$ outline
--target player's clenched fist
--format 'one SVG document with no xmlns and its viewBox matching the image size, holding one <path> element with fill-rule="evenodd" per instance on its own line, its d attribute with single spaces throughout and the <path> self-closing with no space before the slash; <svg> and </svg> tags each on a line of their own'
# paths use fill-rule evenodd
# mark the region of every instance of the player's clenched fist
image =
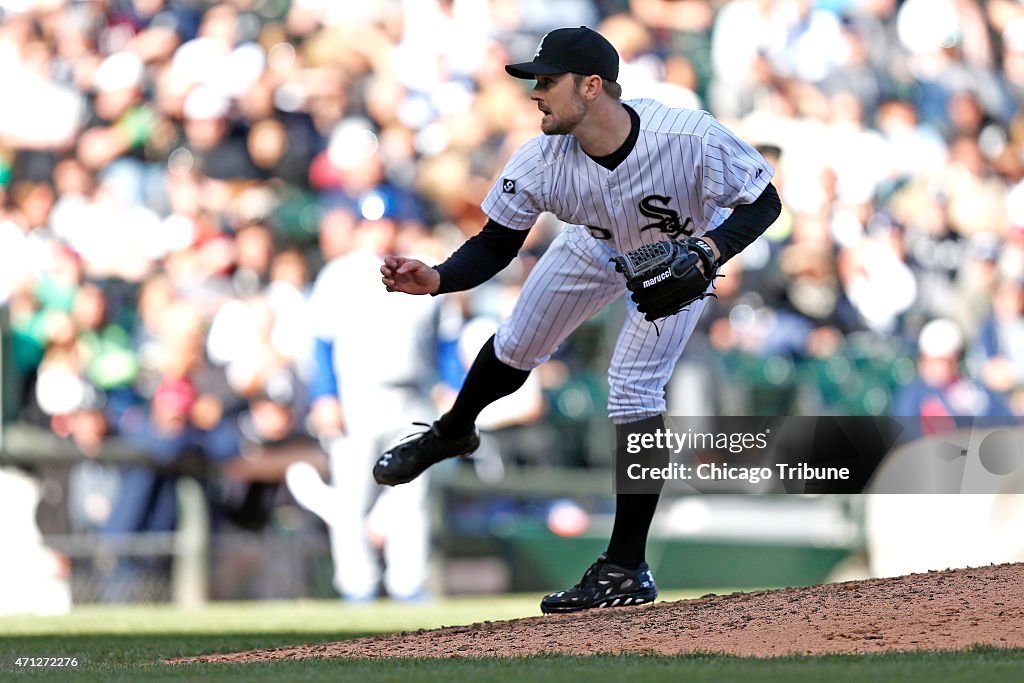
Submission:
<svg viewBox="0 0 1024 683">
<path fill-rule="evenodd" d="M 389 292 L 399 291 L 404 293 L 420 295 L 436 293 L 440 286 L 440 275 L 437 271 L 418 260 L 401 257 L 387 256 L 384 263 L 380 269 L 382 276 L 382 282 Z"/>
</svg>

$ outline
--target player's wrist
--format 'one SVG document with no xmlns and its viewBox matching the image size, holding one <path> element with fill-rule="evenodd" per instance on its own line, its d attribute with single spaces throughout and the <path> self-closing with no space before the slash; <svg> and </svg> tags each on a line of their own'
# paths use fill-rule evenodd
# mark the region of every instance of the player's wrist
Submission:
<svg viewBox="0 0 1024 683">
<path fill-rule="evenodd" d="M 706 235 L 696 238 L 709 246 L 714 257 L 714 264 L 721 264 L 721 251 L 713 239 Z"/>
<path fill-rule="evenodd" d="M 425 287 L 429 290 L 425 293 L 434 296 L 448 292 L 444 288 L 444 275 L 441 265 L 437 265 L 432 267 L 427 267 L 428 281 Z"/>
</svg>

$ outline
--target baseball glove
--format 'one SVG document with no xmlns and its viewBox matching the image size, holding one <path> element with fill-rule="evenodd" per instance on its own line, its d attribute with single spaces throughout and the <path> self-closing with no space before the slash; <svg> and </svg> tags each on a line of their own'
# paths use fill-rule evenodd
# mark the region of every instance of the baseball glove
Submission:
<svg viewBox="0 0 1024 683">
<path fill-rule="evenodd" d="M 654 321 L 677 313 L 693 302 L 715 294 L 706 291 L 717 275 L 717 264 L 711 246 L 705 241 L 697 237 L 691 237 L 681 240 L 667 240 L 635 249 L 613 259 L 616 270 L 624 275 L 633 300 L 648 321 Z M 703 273 L 698 265 L 703 264 Z"/>
</svg>

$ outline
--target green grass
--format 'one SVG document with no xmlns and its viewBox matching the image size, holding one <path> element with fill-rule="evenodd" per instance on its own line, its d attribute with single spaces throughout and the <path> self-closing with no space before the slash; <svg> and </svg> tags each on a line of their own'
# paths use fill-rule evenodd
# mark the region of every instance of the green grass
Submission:
<svg viewBox="0 0 1024 683">
<path fill-rule="evenodd" d="M 0 633 L 11 635 L 103 634 L 120 635 L 203 633 L 252 633 L 331 632 L 335 638 L 411 629 L 428 628 L 486 620 L 503 620 L 539 614 L 538 597 L 531 595 L 451 599 L 410 603 L 381 602 L 361 605 L 353 605 L 331 600 L 318 600 L 214 603 L 196 610 L 184 610 L 168 605 L 142 605 L 120 606 L 92 605 L 78 607 L 69 614 L 56 617 L 0 617 Z"/>
<path fill-rule="evenodd" d="M 486 659 L 373 661 L 319 660 L 212 665 L 164 665 L 162 660 L 200 654 L 332 641 L 376 633 L 537 615 L 536 596 L 464 599 L 414 605 L 388 604 L 354 607 L 328 601 L 219 604 L 188 612 L 165 606 L 83 607 L 66 616 L 50 618 L 0 618 L 0 680 L 149 681 L 295 681 L 336 680 L 452 683 L 456 681 L 549 681 L 553 683 L 647 681 L 721 682 L 726 681 L 806 682 L 899 681 L 993 683 L 1020 679 L 1024 668 L 1024 651 L 981 648 L 959 653 L 896 654 L 863 656 L 795 657 L 760 660 L 707 655 L 676 657 L 609 656 L 589 657 L 544 656 L 513 660 Z M 77 656 L 81 662 L 79 669 L 12 670 L 12 658 L 16 656 Z M 667 599 L 686 597 L 676 593 Z"/>
</svg>

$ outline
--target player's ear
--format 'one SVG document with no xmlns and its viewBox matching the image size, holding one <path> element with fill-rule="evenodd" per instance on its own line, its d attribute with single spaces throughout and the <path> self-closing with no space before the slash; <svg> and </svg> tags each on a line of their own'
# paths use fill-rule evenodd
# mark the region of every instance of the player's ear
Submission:
<svg viewBox="0 0 1024 683">
<path fill-rule="evenodd" d="M 595 100 L 603 88 L 603 81 L 601 77 L 597 75 L 584 76 L 580 85 L 580 90 L 583 97 L 589 100 Z"/>
</svg>

